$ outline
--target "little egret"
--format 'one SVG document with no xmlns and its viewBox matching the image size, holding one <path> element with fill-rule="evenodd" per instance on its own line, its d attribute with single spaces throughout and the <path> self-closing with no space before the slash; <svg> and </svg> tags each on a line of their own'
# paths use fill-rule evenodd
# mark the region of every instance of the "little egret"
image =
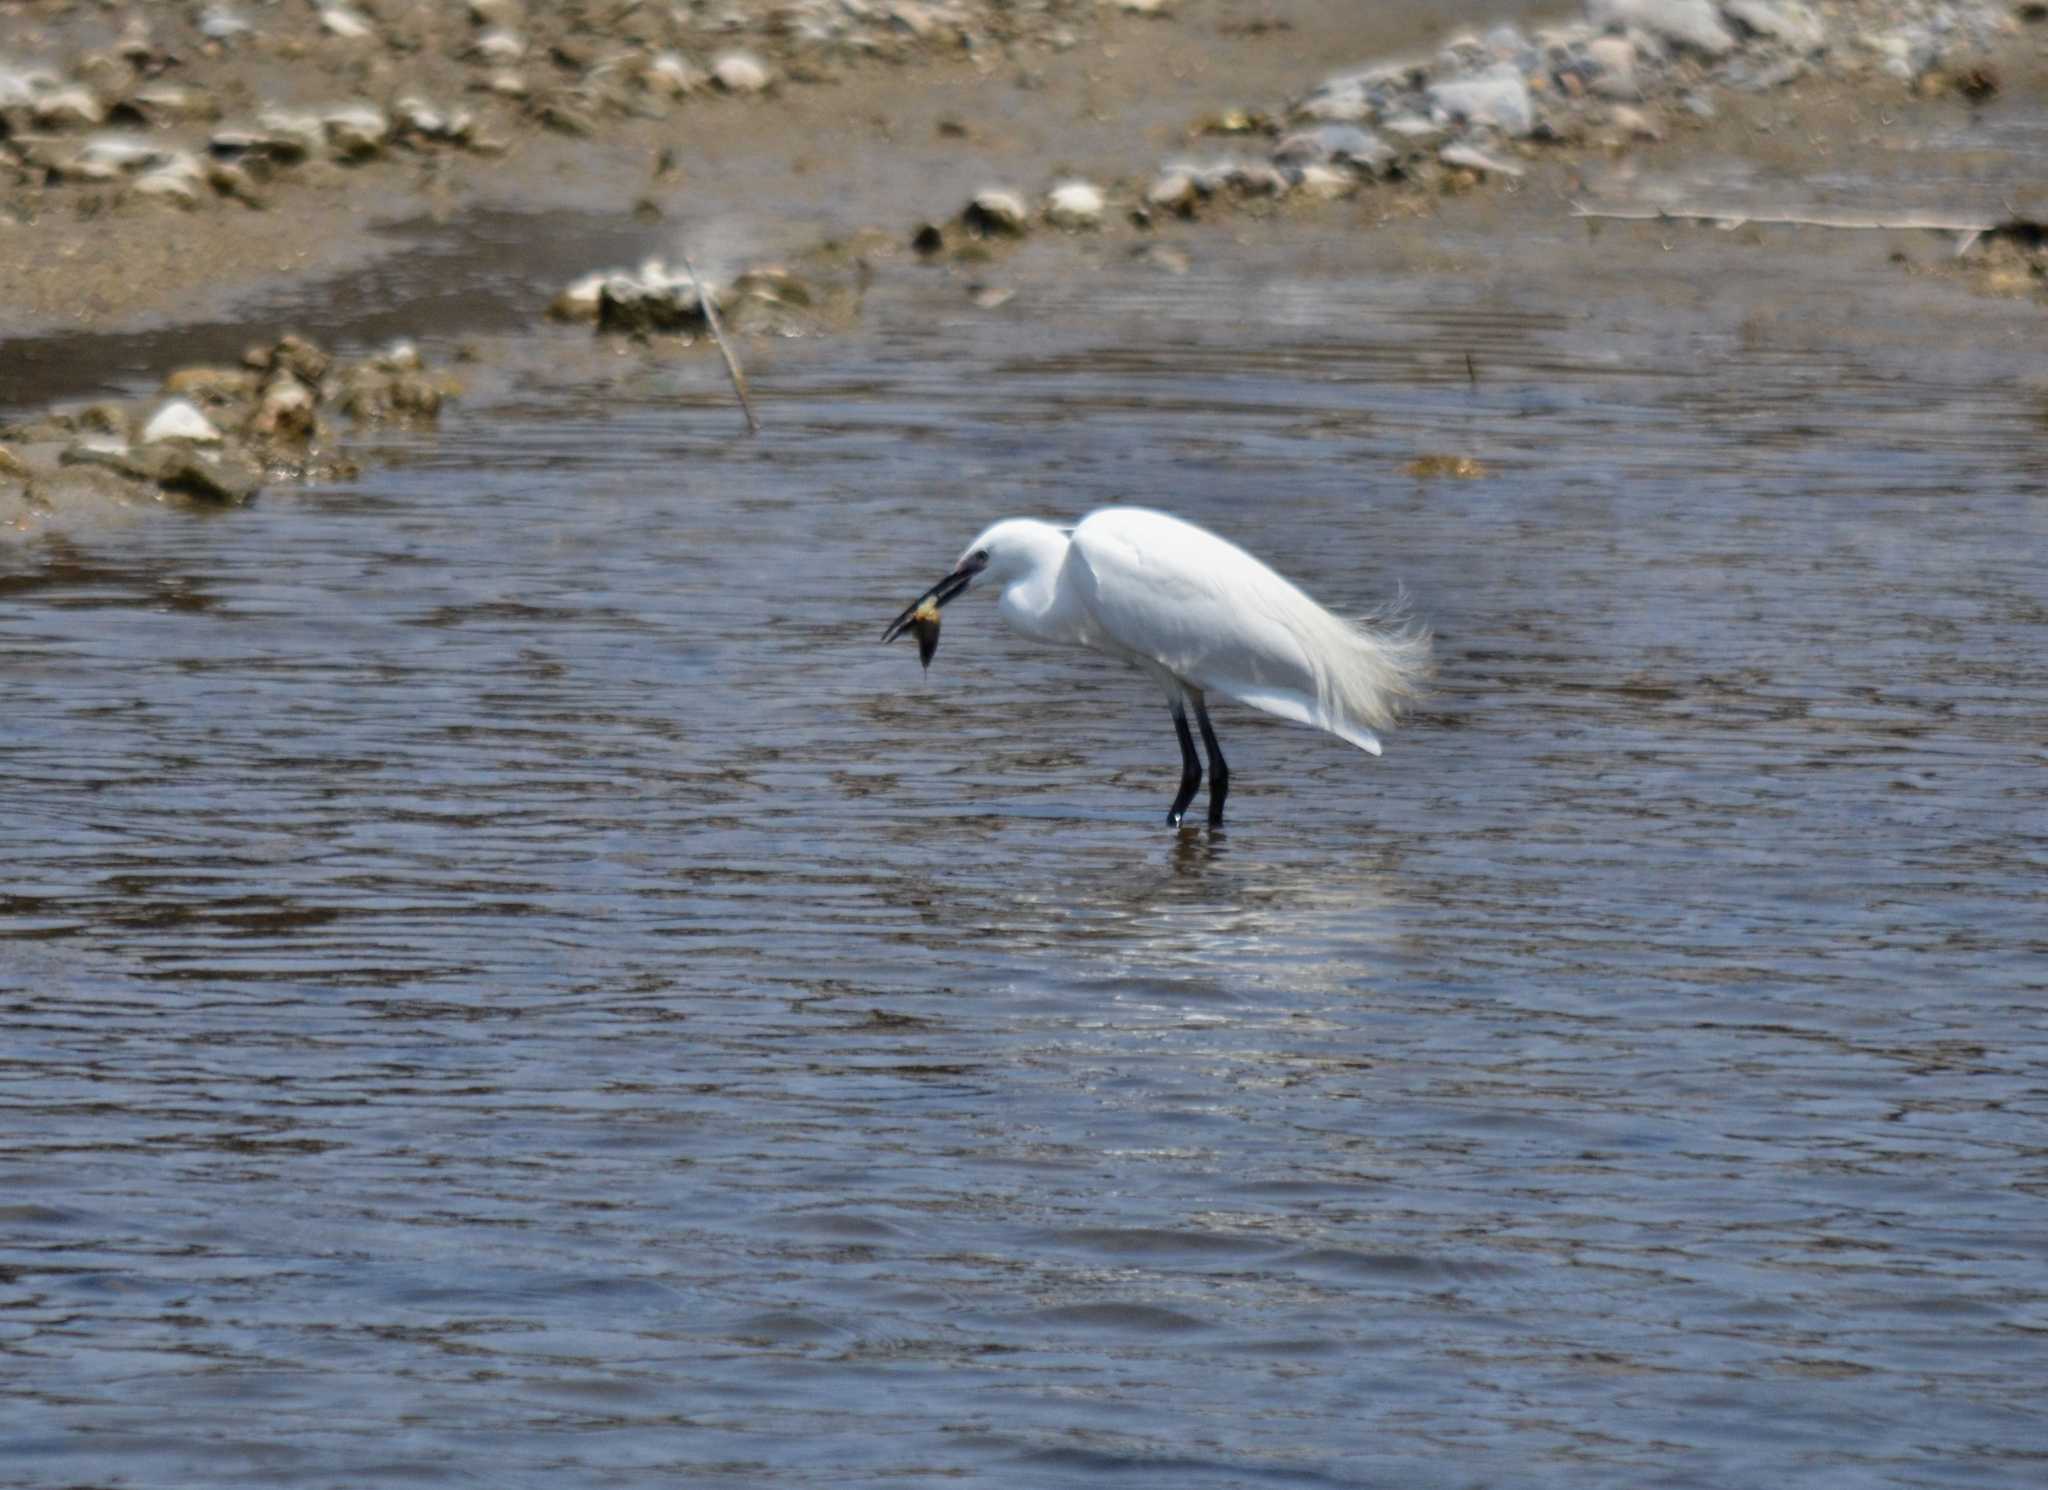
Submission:
<svg viewBox="0 0 2048 1490">
<path fill-rule="evenodd" d="M 1382 752 L 1376 731 L 1391 726 L 1429 672 L 1430 639 L 1425 629 L 1358 625 L 1332 614 L 1255 557 L 1220 537 L 1166 514 L 1135 507 L 1095 511 L 1071 529 L 1027 518 L 998 521 L 970 543 L 953 569 L 889 624 L 883 642 L 912 631 L 926 665 L 936 647 L 941 608 L 983 576 L 1002 588 L 998 611 L 1011 628 L 1035 642 L 1083 647 L 1124 661 L 1155 677 L 1167 694 L 1182 755 L 1183 775 L 1167 821 L 1177 827 L 1204 777 L 1186 716 L 1192 708 L 1209 761 L 1209 823 L 1220 825 L 1230 777 L 1206 708 L 1205 694 L 1214 692 L 1288 720 L 1314 725 L 1376 756 Z"/>
</svg>

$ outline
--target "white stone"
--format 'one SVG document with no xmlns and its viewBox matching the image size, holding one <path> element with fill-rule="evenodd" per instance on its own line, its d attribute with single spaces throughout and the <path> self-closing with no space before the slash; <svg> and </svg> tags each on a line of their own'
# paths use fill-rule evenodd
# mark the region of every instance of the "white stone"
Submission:
<svg viewBox="0 0 2048 1490">
<path fill-rule="evenodd" d="M 1771 0 L 1722 0 L 1721 9 L 1725 15 L 1755 33 L 1805 49 L 1819 47 L 1825 39 L 1824 31 L 1818 19 L 1807 5 L 1798 3 L 1775 3 Z"/>
<path fill-rule="evenodd" d="M 1535 118 L 1533 102 L 1519 70 L 1511 64 L 1500 64 L 1486 70 L 1444 80 L 1431 86 L 1426 94 L 1432 109 L 1440 115 L 1470 123 L 1490 124 L 1512 137 L 1526 136 L 1534 130 Z"/>
<path fill-rule="evenodd" d="M 262 130 L 295 145 L 307 155 L 319 155 L 325 146 L 326 130 L 320 118 L 316 115 L 269 109 L 259 115 L 258 123 Z"/>
<path fill-rule="evenodd" d="M 996 232 L 1014 235 L 1023 233 L 1028 225 L 1029 210 L 1024 198 L 1018 193 L 1003 189 L 986 189 L 972 199 L 963 215 L 972 227 L 977 227 L 986 232 Z"/>
<path fill-rule="evenodd" d="M 1636 48 L 1626 37 L 1602 35 L 1587 43 L 1587 56 L 1600 69 L 1590 84 L 1592 91 L 1599 96 L 1612 99 L 1634 99 L 1640 97 L 1641 91 L 1635 70 Z"/>
<path fill-rule="evenodd" d="M 201 34 L 208 40 L 220 42 L 230 41 L 249 32 L 253 29 L 250 23 L 226 5 L 214 5 L 203 11 L 197 23 Z"/>
<path fill-rule="evenodd" d="M 1349 172 L 1322 163 L 1312 163 L 1301 167 L 1299 174 L 1298 188 L 1309 197 L 1320 200 L 1332 200 L 1351 195 L 1356 191 L 1359 183 L 1356 177 Z"/>
<path fill-rule="evenodd" d="M 1098 227 L 1102 221 L 1106 206 L 1104 194 L 1093 184 L 1082 181 L 1070 181 L 1056 185 L 1048 195 L 1045 216 L 1054 226 L 1071 230 Z"/>
<path fill-rule="evenodd" d="M 741 94 L 752 94 L 762 92 L 771 84 L 771 74 L 765 65 L 746 52 L 727 52 L 713 63 L 712 74 L 715 82 L 726 91 Z"/>
<path fill-rule="evenodd" d="M 326 137 L 344 157 L 359 157 L 374 154 L 384 145 L 390 135 L 390 122 L 381 111 L 368 105 L 353 105 L 330 111 L 321 117 Z"/>
<path fill-rule="evenodd" d="M 1434 121 L 1415 114 L 1401 114 L 1388 119 L 1380 127 L 1384 132 L 1412 145 L 1425 145 L 1440 140 L 1446 132 L 1443 126 Z"/>
<path fill-rule="evenodd" d="M 1200 192 L 1192 176 L 1183 170 L 1170 170 L 1157 177 L 1147 189 L 1146 203 L 1152 207 L 1179 212 L 1191 211 Z"/>
<path fill-rule="evenodd" d="M 1587 19 L 1603 27 L 1637 27 L 1676 45 L 1692 49 L 1710 57 L 1724 56 L 1735 48 L 1735 38 L 1722 23 L 1712 0 L 1587 0 Z"/>
<path fill-rule="evenodd" d="M 209 119 L 217 116 L 217 107 L 210 95 L 199 90 L 170 84 L 157 84 L 138 90 L 133 99 L 151 118 L 164 120 L 186 118 Z"/>
<path fill-rule="evenodd" d="M 138 195 L 172 201 L 183 206 L 194 206 L 200 200 L 206 181 L 205 172 L 196 159 L 188 155 L 179 154 L 157 167 L 136 177 L 130 189 Z"/>
<path fill-rule="evenodd" d="M 564 288 L 551 303 L 549 313 L 559 319 L 582 320 L 594 320 L 598 314 L 601 295 L 611 272 L 599 270 L 585 275 Z"/>
<path fill-rule="evenodd" d="M 137 172 L 163 163 L 167 157 L 165 151 L 144 136 L 122 132 L 108 132 L 89 137 L 66 169 L 69 173 L 92 179 L 111 179 L 115 176 Z"/>
<path fill-rule="evenodd" d="M 643 83 L 653 91 L 679 97 L 693 91 L 705 82 L 704 75 L 679 53 L 672 51 L 656 53 L 641 74 Z"/>
<path fill-rule="evenodd" d="M 1448 144 L 1439 151 L 1439 158 L 1445 165 L 1472 170 L 1488 175 L 1518 178 L 1525 174 L 1521 167 L 1468 144 Z"/>
<path fill-rule="evenodd" d="M 89 126 L 100 124 L 105 118 L 104 108 L 89 90 L 81 86 L 71 86 L 44 93 L 34 99 L 31 112 L 37 124 L 53 127 Z"/>
<path fill-rule="evenodd" d="M 222 433 L 194 404 L 182 399 L 166 402 L 146 423 L 141 434 L 141 441 L 146 444 L 172 440 L 198 444 L 216 444 L 222 442 Z"/>
<path fill-rule="evenodd" d="M 474 50 L 485 62 L 501 66 L 518 62 L 526 55 L 527 45 L 523 37 L 511 30 L 500 27 L 486 31 L 476 39 Z"/>
<path fill-rule="evenodd" d="M 1639 109 L 1626 105 L 1619 105 L 1612 111 L 1611 120 L 1612 124 L 1631 138 L 1636 140 L 1657 141 L 1663 138 L 1662 132 L 1651 116 Z"/>
<path fill-rule="evenodd" d="M 449 118 L 423 99 L 409 95 L 394 101 L 393 111 L 399 124 L 408 131 L 427 138 L 445 138 L 452 133 Z"/>
<path fill-rule="evenodd" d="M 321 9 L 319 13 L 322 27 L 331 34 L 344 40 L 361 40 L 373 36 L 373 28 L 362 15 L 344 6 L 335 5 Z"/>
</svg>

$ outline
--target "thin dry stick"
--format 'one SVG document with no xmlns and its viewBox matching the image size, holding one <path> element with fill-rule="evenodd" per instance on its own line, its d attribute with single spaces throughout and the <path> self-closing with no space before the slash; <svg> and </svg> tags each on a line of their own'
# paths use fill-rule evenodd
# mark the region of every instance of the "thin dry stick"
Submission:
<svg viewBox="0 0 2048 1490">
<path fill-rule="evenodd" d="M 712 292 L 695 270 L 686 251 L 679 250 L 684 267 L 691 277 L 707 322 L 722 355 L 742 410 L 750 435 L 758 432 L 760 426 L 752 408 L 743 373 L 721 327 Z"/>
<path fill-rule="evenodd" d="M 1904 216 L 1860 216 L 1846 213 L 1776 214 L 1675 205 L 1666 207 L 1595 207 L 1575 200 L 1571 205 L 1574 216 L 1628 220 L 1692 219 L 1748 224 L 1813 226 L 1842 229 L 1924 230 L 1982 233 L 1999 226 L 1998 220 L 1986 217 Z"/>
</svg>

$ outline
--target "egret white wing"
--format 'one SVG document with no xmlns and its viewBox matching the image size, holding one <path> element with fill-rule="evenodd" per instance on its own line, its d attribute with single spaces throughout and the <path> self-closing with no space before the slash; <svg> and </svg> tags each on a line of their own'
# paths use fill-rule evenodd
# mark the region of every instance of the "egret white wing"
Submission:
<svg viewBox="0 0 2048 1490">
<path fill-rule="evenodd" d="M 1197 688 L 1219 693 L 1277 716 L 1323 728 L 1376 755 L 1381 749 L 1373 728 L 1390 724 L 1426 668 L 1427 637 L 1408 633 L 1375 634 L 1328 612 L 1264 563 L 1218 536 L 1159 512 L 1114 507 L 1093 513 L 1076 527 L 1062 573 L 1106 639 L 1136 657 L 1151 661 Z"/>
</svg>

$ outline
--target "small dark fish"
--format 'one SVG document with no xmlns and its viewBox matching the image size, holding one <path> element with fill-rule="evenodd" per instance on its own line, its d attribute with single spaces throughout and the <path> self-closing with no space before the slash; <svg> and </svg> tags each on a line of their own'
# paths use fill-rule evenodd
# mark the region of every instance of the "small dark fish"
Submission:
<svg viewBox="0 0 2048 1490">
<path fill-rule="evenodd" d="M 937 606 L 928 600 L 913 613 L 906 628 L 916 635 L 921 666 L 928 671 L 931 660 L 937 649 L 941 625 L 940 612 Z"/>
</svg>

